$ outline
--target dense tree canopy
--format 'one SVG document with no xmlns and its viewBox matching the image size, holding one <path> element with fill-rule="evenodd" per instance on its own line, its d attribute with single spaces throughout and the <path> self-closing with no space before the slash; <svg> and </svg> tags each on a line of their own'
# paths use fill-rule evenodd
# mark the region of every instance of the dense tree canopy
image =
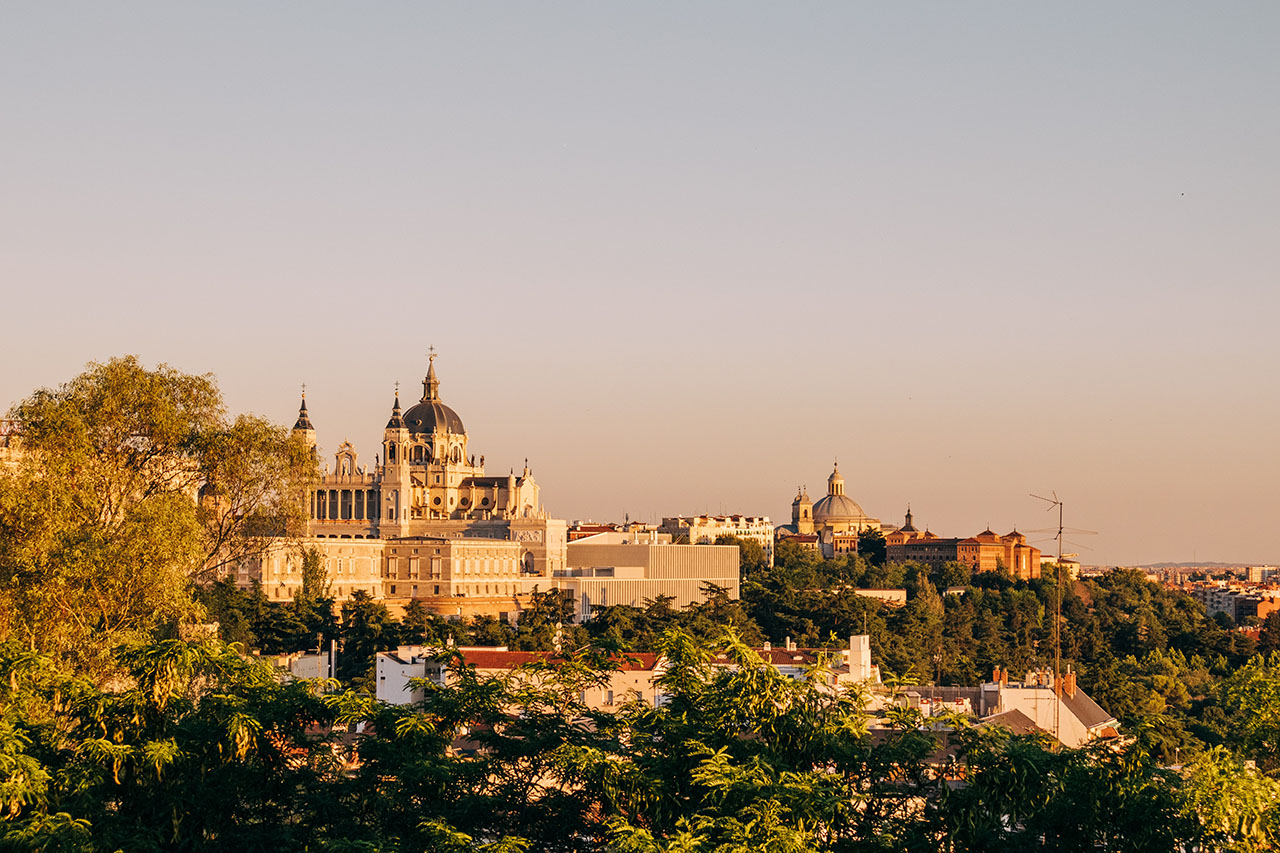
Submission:
<svg viewBox="0 0 1280 853">
<path fill-rule="evenodd" d="M 484 678 L 455 656 L 456 683 L 446 688 L 424 681 L 422 702 L 394 707 L 324 682 L 282 682 L 266 667 L 219 643 L 164 642 L 123 648 L 114 658 L 124 678 L 110 690 L 62 673 L 53 662 L 8 643 L 0 650 L 0 849 L 99 851 L 257 850 L 492 851 L 992 851 L 1035 848 L 1062 850 L 1264 850 L 1277 841 L 1280 785 L 1222 750 L 1207 752 L 1180 773 L 1160 768 L 1143 727 L 1130 740 L 1093 749 L 1054 751 L 1044 741 L 952 719 L 946 732 L 927 726 L 916 710 L 890 708 L 875 731 L 861 691 L 823 689 L 818 679 L 791 680 L 763 662 L 731 631 L 713 647 L 672 629 L 657 642 L 667 664 L 659 679 L 668 698 L 657 707 L 634 701 L 606 714 L 583 706 L 580 694 L 616 656 L 589 647 L 539 665 L 536 673 Z M 711 667 L 713 650 L 726 655 L 732 667 Z"/>
<path fill-rule="evenodd" d="M 297 490 L 315 468 L 308 452 L 282 428 L 245 415 L 228 424 L 217 387 L 210 376 L 189 376 L 164 366 L 148 371 L 132 356 L 94 365 L 58 389 L 39 389 L 10 412 L 20 422 L 22 455 L 18 467 L 0 469 L 0 639 L 13 638 L 29 648 L 73 658 L 86 668 L 116 643 L 146 639 L 159 627 L 193 616 L 191 581 L 210 576 L 259 546 L 258 534 L 294 531 L 301 508 Z"/>
</svg>

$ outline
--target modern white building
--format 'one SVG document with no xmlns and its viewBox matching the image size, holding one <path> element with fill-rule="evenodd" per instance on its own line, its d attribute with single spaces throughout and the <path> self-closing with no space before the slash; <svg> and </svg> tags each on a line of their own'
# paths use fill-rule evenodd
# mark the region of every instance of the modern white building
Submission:
<svg viewBox="0 0 1280 853">
<path fill-rule="evenodd" d="M 679 609 L 704 600 L 709 586 L 723 588 L 732 600 L 740 596 L 739 551 L 738 546 L 694 545 L 673 545 L 668 534 L 646 531 L 602 533 L 568 543 L 567 568 L 553 576 L 553 585 L 574 597 L 578 619 L 590 618 L 592 606 L 629 605 L 639 607 L 660 596 L 671 596 L 673 608 Z"/>
</svg>

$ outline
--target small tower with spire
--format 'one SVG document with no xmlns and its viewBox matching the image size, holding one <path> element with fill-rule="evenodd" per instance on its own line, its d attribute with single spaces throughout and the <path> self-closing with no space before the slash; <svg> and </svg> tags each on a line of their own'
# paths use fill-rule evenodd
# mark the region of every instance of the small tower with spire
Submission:
<svg viewBox="0 0 1280 853">
<path fill-rule="evenodd" d="M 292 430 L 292 435 L 300 437 L 314 454 L 317 446 L 316 433 L 310 420 L 306 402 L 305 383 L 302 387 L 301 400 L 297 419 Z"/>
<path fill-rule="evenodd" d="M 913 524 L 913 516 L 909 503 L 908 505 L 905 517 L 905 522 L 901 529 L 904 533 L 913 533 L 918 532 Z"/>
<path fill-rule="evenodd" d="M 409 452 L 410 434 L 403 419 L 399 397 L 399 383 L 397 382 L 391 414 L 384 431 L 383 450 L 383 470 L 379 513 L 381 530 L 401 536 L 407 531 L 409 500 L 411 492 L 411 477 L 409 471 Z"/>
</svg>

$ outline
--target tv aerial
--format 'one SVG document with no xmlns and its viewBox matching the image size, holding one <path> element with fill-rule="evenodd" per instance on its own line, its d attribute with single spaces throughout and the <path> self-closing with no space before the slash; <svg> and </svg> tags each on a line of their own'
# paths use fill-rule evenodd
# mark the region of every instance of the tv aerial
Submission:
<svg viewBox="0 0 1280 853">
<path fill-rule="evenodd" d="M 1063 526 L 1064 510 L 1064 502 L 1057 496 L 1056 490 L 1051 492 L 1052 498 L 1031 494 L 1033 498 L 1047 503 L 1046 512 L 1058 509 L 1058 525 L 1056 529 L 1057 551 L 1055 593 L 1055 614 L 1053 630 L 1054 660 L 1053 687 L 1057 700 L 1054 705 L 1054 738 L 1060 742 L 1060 711 L 1062 698 L 1061 677 L 1061 644 L 1062 576 L 1064 552 L 1064 532 L 1068 529 Z M 1093 534 L 1097 531 L 1072 529 L 1077 534 Z M 1042 530 L 1029 532 L 1056 532 L 1051 528 Z"/>
</svg>

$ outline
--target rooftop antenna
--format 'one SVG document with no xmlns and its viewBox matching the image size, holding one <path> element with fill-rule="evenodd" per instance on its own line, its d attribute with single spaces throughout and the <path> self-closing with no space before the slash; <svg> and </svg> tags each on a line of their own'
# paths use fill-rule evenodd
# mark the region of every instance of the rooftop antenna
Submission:
<svg viewBox="0 0 1280 853">
<path fill-rule="evenodd" d="M 1046 512 L 1051 511 L 1056 507 L 1059 515 L 1057 532 L 1058 554 L 1056 565 L 1055 600 L 1055 612 L 1053 638 L 1054 646 L 1054 675 L 1053 688 L 1056 698 L 1054 705 L 1054 736 L 1061 746 L 1060 733 L 1060 711 L 1062 699 L 1061 684 L 1061 626 L 1062 580 L 1063 528 L 1063 502 L 1057 497 L 1056 490 L 1051 492 L 1052 499 L 1032 494 L 1030 496 L 1047 503 Z"/>
</svg>

